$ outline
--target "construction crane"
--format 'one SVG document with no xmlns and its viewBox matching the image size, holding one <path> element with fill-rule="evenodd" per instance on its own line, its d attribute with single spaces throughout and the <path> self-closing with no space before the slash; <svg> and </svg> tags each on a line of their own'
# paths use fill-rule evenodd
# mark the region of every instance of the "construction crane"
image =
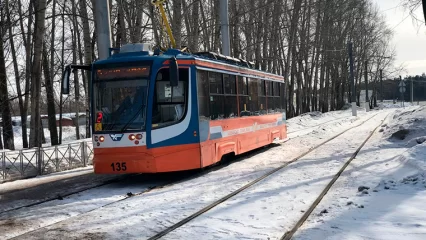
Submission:
<svg viewBox="0 0 426 240">
<path fill-rule="evenodd" d="M 168 19 L 165 12 L 164 5 L 166 4 L 167 0 L 155 0 L 151 3 L 154 5 L 158 8 L 161 14 L 163 20 L 163 24 L 166 29 L 168 36 L 169 36 L 172 47 L 172 48 L 176 49 L 176 42 L 173 35 Z"/>
</svg>

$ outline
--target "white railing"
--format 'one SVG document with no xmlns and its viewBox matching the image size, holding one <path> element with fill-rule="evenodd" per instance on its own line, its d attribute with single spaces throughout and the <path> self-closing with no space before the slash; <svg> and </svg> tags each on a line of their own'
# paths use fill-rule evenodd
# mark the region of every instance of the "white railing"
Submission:
<svg viewBox="0 0 426 240">
<path fill-rule="evenodd" d="M 29 150 L 7 151 L 0 152 L 0 183 L 13 180 L 32 177 L 39 175 L 48 174 L 54 172 L 58 172 L 79 167 L 84 167 L 88 165 L 92 165 L 93 153 L 93 146 L 91 140 L 85 140 L 83 141 L 75 142 L 56 146 L 28 149 Z"/>
</svg>

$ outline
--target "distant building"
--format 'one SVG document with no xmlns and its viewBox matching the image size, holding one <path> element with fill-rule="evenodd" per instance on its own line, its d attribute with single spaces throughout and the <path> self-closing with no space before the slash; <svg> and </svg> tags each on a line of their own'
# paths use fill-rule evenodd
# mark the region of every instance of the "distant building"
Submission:
<svg viewBox="0 0 426 240">
<path fill-rule="evenodd" d="M 67 117 L 63 117 L 61 121 L 60 120 L 58 116 L 56 118 L 56 126 L 58 127 L 60 126 L 60 122 L 62 122 L 62 126 L 75 126 L 73 121 L 72 119 Z M 42 115 L 41 118 L 43 128 L 48 128 L 48 116 L 46 115 Z"/>
</svg>

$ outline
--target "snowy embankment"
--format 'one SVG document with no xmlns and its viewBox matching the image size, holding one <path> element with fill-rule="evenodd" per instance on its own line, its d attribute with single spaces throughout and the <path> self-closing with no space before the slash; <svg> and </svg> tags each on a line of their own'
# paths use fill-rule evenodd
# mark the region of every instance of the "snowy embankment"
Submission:
<svg viewBox="0 0 426 240">
<path fill-rule="evenodd" d="M 412 107 L 397 110 L 367 144 L 328 193 L 307 221 L 293 239 L 390 239 L 426 239 L 426 182 L 425 178 L 426 160 L 426 106 L 416 108 Z"/>
</svg>

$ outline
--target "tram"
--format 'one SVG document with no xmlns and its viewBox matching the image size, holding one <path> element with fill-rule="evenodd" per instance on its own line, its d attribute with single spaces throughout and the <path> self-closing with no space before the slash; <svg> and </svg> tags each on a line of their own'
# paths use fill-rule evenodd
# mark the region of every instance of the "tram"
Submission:
<svg viewBox="0 0 426 240">
<path fill-rule="evenodd" d="M 108 59 L 96 61 L 87 69 L 92 71 L 91 92 L 91 101 L 94 154 L 93 164 L 95 173 L 101 174 L 114 173 L 152 173 L 178 171 L 203 168 L 219 162 L 225 155 L 233 154 L 237 155 L 272 143 L 274 139 L 285 139 L 287 134 L 285 121 L 283 77 L 254 69 L 253 65 L 249 62 L 215 53 L 206 52 L 190 54 L 172 48 L 161 54 L 156 54 L 150 50 L 149 44 L 128 44 L 121 47 L 119 52 L 111 55 Z M 64 74 L 69 78 L 70 68 Z M 69 85 L 69 79 L 63 85 Z"/>
<path fill-rule="evenodd" d="M 272 143 L 274 139 L 283 139 L 287 137 L 286 118 L 284 107 L 284 77 L 255 69 L 251 62 L 211 52 L 188 53 L 177 49 L 163 6 L 166 0 L 156 0 L 152 2 L 160 11 L 172 45 L 170 49 L 152 51 L 151 45 L 143 43 L 123 45 L 120 49 L 110 49 L 108 58 L 97 61 L 89 65 L 69 65 L 64 69 L 61 93 L 69 94 L 69 79 L 72 69 L 82 69 L 90 71 L 92 80 L 90 88 L 92 137 L 94 149 L 93 167 L 95 173 L 101 174 L 118 173 L 154 173 L 179 171 L 204 168 L 220 161 L 224 156 L 241 154 Z"/>
</svg>

